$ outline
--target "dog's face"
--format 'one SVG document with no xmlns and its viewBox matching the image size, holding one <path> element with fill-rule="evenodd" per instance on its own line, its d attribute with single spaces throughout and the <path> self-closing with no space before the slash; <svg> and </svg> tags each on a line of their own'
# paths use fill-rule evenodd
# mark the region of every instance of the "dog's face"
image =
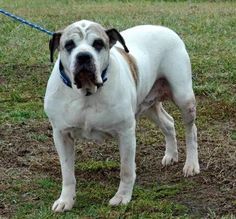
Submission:
<svg viewBox="0 0 236 219">
<path fill-rule="evenodd" d="M 128 50 L 122 37 L 119 32 L 114 29 L 106 30 L 100 25 L 96 23 L 88 21 L 83 20 L 72 24 L 67 27 L 62 31 L 56 32 L 50 42 L 51 60 L 54 52 L 57 47 L 60 53 L 60 58 L 63 66 L 66 72 L 71 79 L 74 89 L 84 89 L 90 93 L 94 93 L 97 91 L 97 87 L 103 86 L 103 81 L 101 75 L 104 69 L 106 69 L 109 63 L 109 56 L 110 48 L 119 40 L 128 53 Z"/>
<path fill-rule="evenodd" d="M 79 22 L 73 24 L 69 26 L 64 30 L 60 40 L 60 57 L 64 68 L 68 70 L 74 83 L 78 89 L 83 88 L 90 89 L 90 93 L 98 84 L 102 84 L 101 73 L 108 65 L 109 57 L 109 39 L 104 29 L 100 25 L 93 23 L 89 23 L 85 22 L 83 23 Z"/>
</svg>

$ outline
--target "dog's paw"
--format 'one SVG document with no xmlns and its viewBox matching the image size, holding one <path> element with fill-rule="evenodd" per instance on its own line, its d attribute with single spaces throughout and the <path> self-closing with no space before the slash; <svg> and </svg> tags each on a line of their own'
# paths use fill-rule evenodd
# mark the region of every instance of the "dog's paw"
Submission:
<svg viewBox="0 0 236 219">
<path fill-rule="evenodd" d="M 71 210 L 73 206 L 75 201 L 74 199 L 70 199 L 66 200 L 66 199 L 59 198 L 59 199 L 55 201 L 52 207 L 52 210 L 55 212 L 62 212 L 66 211 Z"/>
<path fill-rule="evenodd" d="M 165 154 L 165 155 L 162 160 L 162 165 L 165 166 L 171 165 L 176 162 L 178 162 L 178 153 L 176 152 L 172 154 Z"/>
<path fill-rule="evenodd" d="M 194 162 L 188 162 L 186 161 L 183 169 L 184 177 L 192 176 L 200 173 L 200 169 L 198 161 Z"/>
<path fill-rule="evenodd" d="M 131 199 L 131 195 L 122 195 L 116 194 L 111 200 L 110 198 L 109 205 L 115 206 L 120 205 L 125 205 L 129 203 Z"/>
</svg>

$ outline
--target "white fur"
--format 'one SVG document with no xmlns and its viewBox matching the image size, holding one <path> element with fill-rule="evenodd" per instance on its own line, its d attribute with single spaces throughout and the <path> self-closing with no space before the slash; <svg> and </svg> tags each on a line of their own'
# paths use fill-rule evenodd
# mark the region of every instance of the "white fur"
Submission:
<svg viewBox="0 0 236 219">
<path fill-rule="evenodd" d="M 161 103 L 157 102 L 151 106 L 146 102 L 148 98 L 153 99 L 156 94 L 149 94 L 157 78 L 164 77 L 169 81 L 174 100 L 181 110 L 186 128 L 187 157 L 184 169 L 184 175 L 189 176 L 199 173 L 199 168 L 197 148 L 197 140 L 196 127 L 194 123 L 195 115 L 195 100 L 192 88 L 191 71 L 190 61 L 183 42 L 172 30 L 159 26 L 145 25 L 128 29 L 121 33 L 125 40 L 127 46 L 137 63 L 139 81 L 136 89 L 129 66 L 114 46 L 110 51 L 109 57 L 105 57 L 108 53 L 104 54 L 100 58 L 95 55 L 99 72 L 109 61 L 109 66 L 107 74 L 108 79 L 104 86 L 95 91 L 92 96 L 85 96 L 83 92 L 74 85 L 72 90 L 64 84 L 60 78 L 59 72 L 59 58 L 56 62 L 48 83 L 45 98 L 45 109 L 53 128 L 53 135 L 56 148 L 60 158 L 63 179 L 61 195 L 51 208 L 55 211 L 60 212 L 71 209 L 74 203 L 76 182 L 74 174 L 74 144 L 73 139 L 77 136 L 96 140 L 100 140 L 107 134 L 118 137 L 120 150 L 121 162 L 121 179 L 118 191 L 110 201 L 111 205 L 127 204 L 131 199 L 133 187 L 135 179 L 135 156 L 136 142 L 135 133 L 136 117 L 138 112 L 147 116 L 159 126 L 165 136 L 166 142 L 166 149 L 162 164 L 167 165 L 178 161 L 178 155 L 174 124 L 174 120 L 163 108 Z M 92 23 L 88 21 L 81 21 L 72 25 L 83 30 L 85 25 L 88 26 Z M 61 54 L 62 62 L 66 65 L 67 63 L 73 61 Z M 86 50 L 88 42 L 84 40 L 80 47 L 77 48 L 77 53 L 82 47 Z M 69 76 L 73 82 L 72 75 Z M 119 43 L 115 45 L 121 47 Z"/>
</svg>

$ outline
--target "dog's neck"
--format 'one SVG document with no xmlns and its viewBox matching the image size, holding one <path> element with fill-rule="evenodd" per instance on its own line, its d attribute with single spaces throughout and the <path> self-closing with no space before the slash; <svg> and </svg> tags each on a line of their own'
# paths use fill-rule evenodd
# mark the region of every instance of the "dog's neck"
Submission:
<svg viewBox="0 0 236 219">
<path fill-rule="evenodd" d="M 59 68 L 60 76 L 62 80 L 63 83 L 69 87 L 72 88 L 72 83 L 70 79 L 66 73 L 64 69 L 64 67 L 60 59 L 59 64 Z M 107 71 L 109 64 L 103 71 L 101 75 L 101 76 L 103 83 L 104 84 L 107 80 Z M 92 94 L 91 92 L 87 91 L 86 92 L 86 96 L 88 96 Z M 98 89 L 102 86 L 97 86 L 97 90 Z"/>
<path fill-rule="evenodd" d="M 72 83 L 70 79 L 67 75 L 64 69 L 64 67 L 60 59 L 59 64 L 59 68 L 60 76 L 64 84 L 71 88 L 72 88 Z"/>
</svg>

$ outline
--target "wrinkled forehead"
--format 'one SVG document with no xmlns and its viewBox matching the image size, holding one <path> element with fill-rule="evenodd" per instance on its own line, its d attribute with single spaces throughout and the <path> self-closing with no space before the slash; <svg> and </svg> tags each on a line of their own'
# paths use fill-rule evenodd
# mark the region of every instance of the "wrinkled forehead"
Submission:
<svg viewBox="0 0 236 219">
<path fill-rule="evenodd" d="M 62 42 L 64 42 L 69 39 L 80 40 L 84 40 L 82 39 L 89 40 L 95 38 L 99 38 L 103 39 L 105 43 L 108 43 L 109 40 L 104 28 L 99 24 L 93 22 L 85 21 L 80 21 L 75 23 L 74 23 L 65 28 L 65 29 L 63 32 L 61 39 Z"/>
</svg>

